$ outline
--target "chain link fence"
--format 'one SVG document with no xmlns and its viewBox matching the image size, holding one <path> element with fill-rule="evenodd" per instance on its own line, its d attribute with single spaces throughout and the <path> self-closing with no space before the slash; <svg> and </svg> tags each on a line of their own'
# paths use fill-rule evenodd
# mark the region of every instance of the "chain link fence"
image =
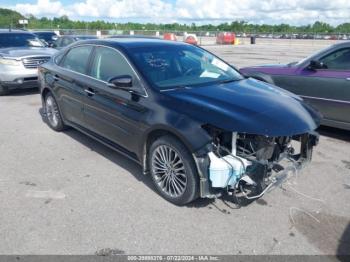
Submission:
<svg viewBox="0 0 350 262">
<path fill-rule="evenodd" d="M 124 36 L 143 36 L 163 38 L 165 34 L 170 33 L 176 36 L 177 41 L 185 41 L 185 37 L 189 35 L 195 35 L 199 45 L 213 45 L 217 44 L 217 36 L 223 31 L 187 31 L 155 30 L 103 30 L 81 29 L 60 29 L 55 31 L 61 35 L 96 35 L 103 38 L 115 35 Z M 236 37 L 240 40 L 236 43 L 245 44 L 251 44 L 250 37 L 255 37 L 257 40 L 257 44 L 262 43 L 268 43 L 278 39 L 289 40 L 289 43 L 300 42 L 295 40 L 309 40 L 309 42 L 316 43 L 322 40 L 350 40 L 350 33 L 330 33 L 332 34 L 320 33 L 265 33 L 243 32 L 236 32 Z M 54 31 L 51 29 L 46 30 L 41 29 L 32 31 Z"/>
</svg>

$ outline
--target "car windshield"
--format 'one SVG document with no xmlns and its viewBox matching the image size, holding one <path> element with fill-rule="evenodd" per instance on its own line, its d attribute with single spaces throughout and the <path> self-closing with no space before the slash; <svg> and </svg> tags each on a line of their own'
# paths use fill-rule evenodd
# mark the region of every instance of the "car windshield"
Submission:
<svg viewBox="0 0 350 262">
<path fill-rule="evenodd" d="M 51 32 L 39 32 L 34 34 L 37 35 L 39 39 L 42 39 L 48 42 L 53 40 L 53 37 L 57 35 L 56 34 Z"/>
<path fill-rule="evenodd" d="M 243 78 L 238 72 L 229 65 L 213 55 L 200 48 L 188 45 L 160 45 L 158 46 L 129 48 L 129 54 L 140 71 L 151 84 L 160 90 L 182 87 L 188 87 L 242 80 Z"/>
<path fill-rule="evenodd" d="M 1 33 L 0 36 L 0 48 L 17 47 L 44 47 L 44 44 L 35 36 L 31 34 L 11 33 Z"/>
</svg>

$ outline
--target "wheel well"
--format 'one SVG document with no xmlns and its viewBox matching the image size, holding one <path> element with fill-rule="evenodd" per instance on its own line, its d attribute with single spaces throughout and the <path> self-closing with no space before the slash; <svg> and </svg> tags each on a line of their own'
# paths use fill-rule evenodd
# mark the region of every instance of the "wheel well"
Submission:
<svg viewBox="0 0 350 262">
<path fill-rule="evenodd" d="M 173 137 L 182 143 L 188 149 L 191 154 L 193 152 L 186 142 L 173 132 L 172 132 L 168 130 L 160 129 L 156 129 L 158 130 L 154 130 L 149 133 L 146 140 L 145 140 L 142 157 L 143 170 L 145 174 L 148 173 L 148 160 L 147 158 L 149 149 L 153 142 L 157 140 L 160 137 L 167 135 L 169 135 Z"/>
<path fill-rule="evenodd" d="M 48 88 L 44 88 L 42 92 L 42 98 L 44 99 L 45 98 L 47 94 L 51 92 Z"/>
</svg>

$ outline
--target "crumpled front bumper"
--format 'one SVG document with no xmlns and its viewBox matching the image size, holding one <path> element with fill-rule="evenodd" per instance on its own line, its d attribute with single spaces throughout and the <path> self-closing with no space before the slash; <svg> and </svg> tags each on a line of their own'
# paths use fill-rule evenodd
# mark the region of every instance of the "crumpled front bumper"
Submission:
<svg viewBox="0 0 350 262">
<path fill-rule="evenodd" d="M 300 141 L 300 151 L 297 153 L 286 152 L 281 155 L 281 160 L 286 159 L 289 163 L 289 165 L 283 166 L 278 164 L 273 167 L 274 172 L 268 179 L 266 188 L 258 195 L 255 197 L 248 197 L 251 198 L 259 198 L 267 192 L 273 187 L 282 184 L 285 180 L 289 178 L 291 173 L 297 173 L 307 165 L 311 161 L 312 157 L 313 147 L 317 145 L 319 141 L 319 136 L 317 132 L 311 132 L 296 136 L 293 138 Z M 200 179 L 199 181 L 200 187 L 200 197 L 205 198 L 214 198 L 220 195 L 217 190 L 213 190 L 210 184 L 209 173 L 209 168 L 210 162 L 208 154 L 203 154 L 203 149 L 201 149 L 199 154 L 193 154 L 193 155 Z M 208 150 L 211 146 L 207 146 Z"/>
</svg>

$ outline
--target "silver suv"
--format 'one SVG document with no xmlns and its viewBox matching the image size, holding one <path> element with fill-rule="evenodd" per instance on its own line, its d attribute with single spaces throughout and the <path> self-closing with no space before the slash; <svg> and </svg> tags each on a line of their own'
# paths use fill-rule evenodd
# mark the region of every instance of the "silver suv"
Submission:
<svg viewBox="0 0 350 262">
<path fill-rule="evenodd" d="M 38 76 L 37 67 L 42 64 L 48 61 L 52 55 L 57 51 L 53 49 L 45 47 L 45 46 L 34 34 L 24 31 L 7 31 L 2 30 L 0 33 L 0 95 L 4 95 L 13 89 L 21 89 L 38 87 Z"/>
</svg>

